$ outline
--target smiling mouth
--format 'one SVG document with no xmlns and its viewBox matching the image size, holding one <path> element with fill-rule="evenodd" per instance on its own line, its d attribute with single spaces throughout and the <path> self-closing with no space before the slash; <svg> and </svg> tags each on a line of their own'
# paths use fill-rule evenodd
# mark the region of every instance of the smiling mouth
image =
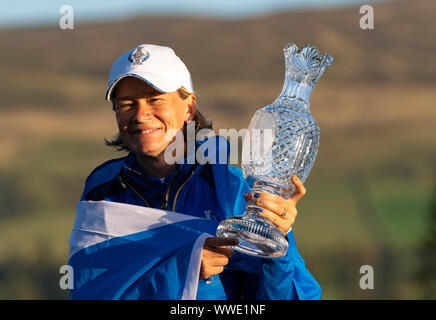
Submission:
<svg viewBox="0 0 436 320">
<path fill-rule="evenodd" d="M 132 132 L 133 134 L 142 135 L 148 135 L 159 132 L 159 131 L 163 129 L 159 128 L 154 128 L 152 129 L 140 130 L 136 130 Z"/>
</svg>

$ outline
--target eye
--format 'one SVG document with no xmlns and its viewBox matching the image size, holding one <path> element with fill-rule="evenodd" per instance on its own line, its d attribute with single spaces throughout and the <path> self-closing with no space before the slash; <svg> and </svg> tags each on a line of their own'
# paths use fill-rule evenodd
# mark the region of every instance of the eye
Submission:
<svg viewBox="0 0 436 320">
<path fill-rule="evenodd" d="M 133 103 L 122 103 L 118 105 L 117 105 L 116 109 L 118 110 L 122 110 L 122 111 L 130 109 L 132 106 L 133 108 Z"/>
<path fill-rule="evenodd" d="M 156 104 L 160 103 L 164 100 L 163 99 L 159 98 L 150 98 L 149 101 L 149 103 Z"/>
</svg>

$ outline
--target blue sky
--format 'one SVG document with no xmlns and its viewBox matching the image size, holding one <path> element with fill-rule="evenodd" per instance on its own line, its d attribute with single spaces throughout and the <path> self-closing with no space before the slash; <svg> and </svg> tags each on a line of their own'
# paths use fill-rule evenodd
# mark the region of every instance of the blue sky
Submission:
<svg viewBox="0 0 436 320">
<path fill-rule="evenodd" d="M 71 5 L 74 10 L 74 21 L 99 21 L 111 19 L 123 19 L 131 16 L 154 15 L 210 16 L 221 18 L 236 18 L 247 17 L 287 10 L 297 9 L 370 4 L 375 0 L 245 0 L 157 0 L 151 1 L 145 0 L 21 0 L 13 0 L 2 4 L 0 12 L 0 26 L 41 25 L 59 24 L 60 15 L 59 10 L 62 5 Z"/>
</svg>

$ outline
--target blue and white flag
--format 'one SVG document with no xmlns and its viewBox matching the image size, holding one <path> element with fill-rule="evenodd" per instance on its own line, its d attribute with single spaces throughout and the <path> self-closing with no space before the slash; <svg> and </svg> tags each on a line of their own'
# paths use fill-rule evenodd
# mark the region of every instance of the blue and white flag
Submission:
<svg viewBox="0 0 436 320">
<path fill-rule="evenodd" d="M 76 218 L 69 241 L 70 246 L 69 263 L 74 273 L 74 289 L 70 290 L 71 299 L 167 299 L 196 299 L 201 261 L 202 249 L 206 238 L 215 234 L 218 222 L 206 219 L 173 212 L 114 202 L 100 201 L 82 201 L 77 204 Z"/>
</svg>

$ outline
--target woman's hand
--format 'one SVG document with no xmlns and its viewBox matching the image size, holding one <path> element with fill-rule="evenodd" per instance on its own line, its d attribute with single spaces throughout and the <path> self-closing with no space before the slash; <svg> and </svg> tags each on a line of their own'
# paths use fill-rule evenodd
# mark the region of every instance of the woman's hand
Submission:
<svg viewBox="0 0 436 320">
<path fill-rule="evenodd" d="M 229 260 L 234 254 L 232 249 L 227 246 L 236 246 L 239 242 L 237 238 L 223 237 L 210 237 L 205 240 L 203 248 L 201 262 L 200 274 L 199 278 L 200 280 L 209 278 L 213 275 L 221 273 L 224 269 L 224 266 L 228 264 Z"/>
<path fill-rule="evenodd" d="M 246 201 L 255 200 L 257 205 L 261 207 L 258 212 L 258 214 L 268 219 L 275 224 L 276 227 L 281 230 L 284 235 L 288 233 L 295 221 L 297 214 L 296 203 L 306 194 L 306 190 L 302 182 L 295 174 L 292 178 L 292 182 L 296 188 L 296 192 L 290 197 L 286 199 L 270 193 L 260 193 L 256 194 L 246 193 L 244 196 Z"/>
</svg>

